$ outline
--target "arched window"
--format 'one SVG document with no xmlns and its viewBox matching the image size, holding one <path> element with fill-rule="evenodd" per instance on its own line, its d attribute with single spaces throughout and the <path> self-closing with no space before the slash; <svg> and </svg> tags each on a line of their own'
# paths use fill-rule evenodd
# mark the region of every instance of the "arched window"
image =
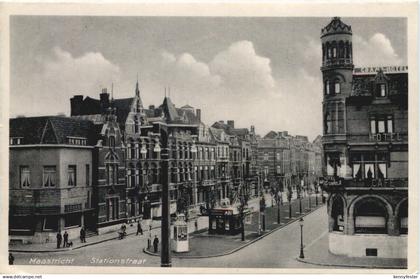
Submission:
<svg viewBox="0 0 420 279">
<path fill-rule="evenodd" d="M 337 79 L 334 83 L 334 93 L 336 94 L 340 94 L 341 92 L 341 86 L 339 81 Z"/>
<path fill-rule="evenodd" d="M 332 57 L 331 52 L 331 47 L 330 43 L 327 42 L 326 48 L 327 50 L 327 59 L 331 58 Z"/>
<path fill-rule="evenodd" d="M 348 58 L 346 59 L 350 58 L 349 47 L 349 42 L 346 42 L 345 45 L 345 58 Z"/>
<path fill-rule="evenodd" d="M 330 94 L 330 83 L 327 79 L 327 81 L 325 81 L 324 90 L 325 88 L 325 94 L 328 95 Z"/>
<path fill-rule="evenodd" d="M 386 207 L 383 202 L 376 198 L 364 198 L 356 203 L 354 207 L 354 221 L 355 233 L 378 234 L 387 234 L 387 226 L 388 216 L 387 212 Z"/>
<path fill-rule="evenodd" d="M 331 116 L 329 112 L 328 111 L 325 117 L 325 125 L 324 130 L 325 134 L 331 134 L 332 132 L 332 121 Z"/>
<path fill-rule="evenodd" d="M 335 231 L 343 231 L 344 229 L 344 204 L 343 199 L 339 196 L 334 196 L 333 200 L 332 201 L 331 210 L 332 226 L 332 230 Z"/>
<path fill-rule="evenodd" d="M 345 42 L 341 41 L 339 43 L 339 47 L 338 51 L 339 49 L 338 57 L 340 58 L 344 58 L 344 43 Z"/>
<path fill-rule="evenodd" d="M 337 57 L 337 45 L 335 41 L 332 43 L 332 57 L 335 58 Z"/>
</svg>

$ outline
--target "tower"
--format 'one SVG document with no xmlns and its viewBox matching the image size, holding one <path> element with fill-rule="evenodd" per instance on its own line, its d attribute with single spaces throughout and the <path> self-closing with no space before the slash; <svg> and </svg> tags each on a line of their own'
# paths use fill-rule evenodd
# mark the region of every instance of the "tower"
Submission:
<svg viewBox="0 0 420 279">
<path fill-rule="evenodd" d="M 347 129 L 346 124 L 346 98 L 351 95 L 353 74 L 352 43 L 352 31 L 350 26 L 342 22 L 339 17 L 334 17 L 328 25 L 322 29 L 321 33 L 322 49 L 322 64 L 321 68 L 323 80 L 323 104 L 324 140 L 323 140 L 325 151 L 331 151 L 326 155 L 327 165 L 327 174 L 337 176 L 346 176 L 346 145 L 345 145 Z M 334 143 L 334 148 L 329 148 L 329 143 Z"/>
</svg>

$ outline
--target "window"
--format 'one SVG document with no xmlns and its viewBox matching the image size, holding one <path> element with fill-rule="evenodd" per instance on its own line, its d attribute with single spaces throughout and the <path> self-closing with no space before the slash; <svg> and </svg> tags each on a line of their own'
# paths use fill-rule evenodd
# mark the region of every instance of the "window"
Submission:
<svg viewBox="0 0 420 279">
<path fill-rule="evenodd" d="M 90 186 L 90 165 L 88 164 L 87 163 L 85 167 L 86 171 L 85 173 L 86 177 L 86 186 Z"/>
<path fill-rule="evenodd" d="M 333 49 L 333 58 L 336 58 L 337 56 L 337 50 L 335 46 Z"/>
<path fill-rule="evenodd" d="M 114 136 L 110 136 L 109 139 L 109 147 L 113 149 L 114 147 L 115 149 L 115 137 Z"/>
<path fill-rule="evenodd" d="M 376 97 L 386 97 L 386 84 L 384 83 L 380 83 L 382 84 L 377 84 L 376 87 Z"/>
<path fill-rule="evenodd" d="M 350 158 L 352 165 L 353 173 L 353 177 L 357 179 L 383 179 L 387 178 L 388 158 L 388 154 L 384 152 L 379 152 L 375 153 L 351 153 Z"/>
<path fill-rule="evenodd" d="M 279 165 L 277 165 L 277 174 L 280 174 L 281 172 L 281 166 Z"/>
<path fill-rule="evenodd" d="M 46 187 L 51 187 L 55 186 L 56 180 L 56 166 L 45 166 L 43 169 L 43 185 Z"/>
<path fill-rule="evenodd" d="M 341 93 L 340 90 L 340 84 L 337 80 L 334 85 L 335 90 L 335 94 L 337 94 Z"/>
<path fill-rule="evenodd" d="M 118 165 L 114 164 L 107 164 L 106 168 L 107 172 L 107 180 L 108 184 L 115 184 L 118 179 Z"/>
<path fill-rule="evenodd" d="M 20 186 L 23 188 L 30 187 L 30 170 L 28 166 L 21 166 L 20 169 Z"/>
<path fill-rule="evenodd" d="M 10 145 L 20 145 L 22 142 L 22 138 L 18 137 L 12 137 L 14 138 L 10 138 Z"/>
<path fill-rule="evenodd" d="M 76 175 L 76 166 L 74 165 L 69 165 L 68 168 L 68 186 L 75 186 L 77 184 Z"/>
<path fill-rule="evenodd" d="M 371 134 L 386 133 L 393 133 L 393 119 L 391 115 L 387 115 L 389 116 L 377 116 L 371 117 L 370 124 L 370 128 Z"/>
<path fill-rule="evenodd" d="M 280 153 L 277 153 L 276 156 L 276 160 L 279 160 L 277 161 L 281 160 L 280 155 Z"/>
<path fill-rule="evenodd" d="M 264 153 L 264 161 L 268 161 L 268 153 Z"/>
<path fill-rule="evenodd" d="M 330 93 L 330 82 L 328 81 L 326 81 L 325 86 L 325 91 L 328 96 Z"/>
</svg>

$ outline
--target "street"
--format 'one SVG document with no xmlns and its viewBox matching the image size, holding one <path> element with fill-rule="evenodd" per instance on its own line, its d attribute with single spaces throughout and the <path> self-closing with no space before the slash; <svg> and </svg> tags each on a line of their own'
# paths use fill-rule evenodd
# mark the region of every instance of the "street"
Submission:
<svg viewBox="0 0 420 279">
<path fill-rule="evenodd" d="M 298 262 L 295 258 L 299 255 L 300 235 L 300 228 L 298 222 L 293 222 L 248 246 L 230 255 L 218 257 L 197 259 L 182 259 L 173 257 L 172 262 L 174 267 L 227 267 L 250 268 L 292 268 L 305 267 L 314 268 L 315 266 Z M 160 267 L 160 257 L 152 256 L 144 253 L 143 250 L 147 245 L 147 232 L 142 236 L 131 235 L 124 239 L 120 240 L 113 240 L 75 250 L 51 253 L 15 253 L 15 264 L 49 264 L 48 260 L 59 259 L 66 265 L 87 266 L 87 265 L 100 266 L 131 266 Z M 326 207 L 324 206 L 304 217 L 304 242 L 307 248 L 314 244 L 315 242 L 327 233 L 327 226 Z M 160 230 L 156 229 L 151 232 L 160 238 Z M 53 264 L 62 264 L 59 262 Z"/>
</svg>

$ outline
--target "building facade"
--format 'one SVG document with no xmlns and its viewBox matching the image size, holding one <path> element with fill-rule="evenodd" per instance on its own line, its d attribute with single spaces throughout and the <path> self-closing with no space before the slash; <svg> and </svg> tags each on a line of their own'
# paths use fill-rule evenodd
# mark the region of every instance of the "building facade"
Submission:
<svg viewBox="0 0 420 279">
<path fill-rule="evenodd" d="M 93 126 L 90 121 L 76 120 L 66 117 L 34 117 L 10 119 L 10 145 L 9 192 L 9 233 L 11 242 L 16 241 L 35 243 L 44 243 L 50 241 L 54 241 L 57 231 L 67 231 L 70 237 L 75 237 L 79 235 L 80 227 L 85 226 L 87 230 L 94 230 L 95 207 L 93 197 L 93 181 L 94 157 L 93 153 L 95 141 L 91 133 Z"/>
<path fill-rule="evenodd" d="M 335 254 L 358 257 L 373 256 L 388 258 L 406 258 L 407 249 L 408 215 L 408 76 L 407 72 L 390 68 L 355 69 L 353 63 L 352 38 L 352 28 L 335 17 L 321 32 L 322 50 L 322 71 L 324 87 L 323 112 L 324 120 L 324 131 L 323 142 L 325 169 L 325 180 L 323 188 L 329 193 L 328 204 L 329 228 L 329 251 Z M 404 71 L 407 67 L 401 67 Z"/>
</svg>

